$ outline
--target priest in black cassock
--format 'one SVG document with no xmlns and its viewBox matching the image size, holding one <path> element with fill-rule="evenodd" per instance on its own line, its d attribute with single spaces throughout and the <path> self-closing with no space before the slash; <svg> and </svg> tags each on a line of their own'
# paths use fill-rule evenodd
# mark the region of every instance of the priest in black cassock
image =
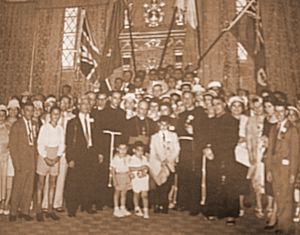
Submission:
<svg viewBox="0 0 300 235">
<path fill-rule="evenodd" d="M 177 128 L 177 133 L 179 137 L 180 145 L 181 149 L 177 168 L 178 178 L 178 210 L 188 210 L 193 217 L 200 213 L 200 193 L 201 183 L 202 151 L 206 146 L 207 142 L 208 122 L 208 116 L 201 107 L 194 108 L 195 98 L 192 92 L 187 91 L 182 94 L 182 100 L 186 110 L 182 113 L 179 116 Z"/>
<path fill-rule="evenodd" d="M 226 112 L 226 103 L 222 97 L 215 97 L 213 100 L 213 106 L 215 114 L 215 118 L 209 119 L 211 123 L 210 134 L 211 138 L 210 139 L 211 149 L 213 153 L 207 160 L 206 170 L 207 174 L 206 179 L 206 198 L 205 209 L 202 213 L 210 219 L 216 218 L 227 218 L 226 225 L 235 225 L 235 217 L 238 217 L 239 211 L 239 197 L 237 188 L 238 186 L 237 181 L 239 180 L 238 171 L 235 170 L 238 164 L 235 160 L 234 150 L 239 138 L 239 121 Z"/>
<path fill-rule="evenodd" d="M 66 179 L 66 186 L 65 190 L 66 202 L 69 217 L 76 217 L 76 212 L 79 206 L 89 214 L 97 212 L 91 209 L 96 200 L 98 195 L 98 186 L 97 182 L 99 177 L 98 174 L 98 166 L 103 157 L 99 154 L 100 152 L 99 146 L 96 142 L 96 135 L 94 125 L 94 120 L 90 115 L 90 106 L 88 97 L 84 96 L 79 101 L 79 112 L 76 117 L 68 122 L 66 132 L 66 158 L 69 167 Z"/>
<path fill-rule="evenodd" d="M 120 108 L 120 104 L 122 95 L 119 91 L 112 91 L 110 95 L 107 103 L 105 108 L 95 113 L 96 126 L 97 138 L 97 145 L 99 145 L 103 156 L 103 161 L 100 165 L 99 170 L 100 177 L 99 179 L 98 186 L 100 183 L 100 193 L 97 204 L 97 208 L 101 210 L 104 206 L 113 207 L 113 198 L 112 194 L 113 192 L 112 188 L 108 187 L 109 183 L 109 171 L 110 157 L 112 134 L 106 133 L 104 132 L 117 133 L 121 133 L 121 135 L 118 134 L 114 136 L 114 147 L 121 142 L 127 142 L 128 138 L 126 132 L 127 127 L 126 120 L 126 116 L 125 111 Z"/>
</svg>

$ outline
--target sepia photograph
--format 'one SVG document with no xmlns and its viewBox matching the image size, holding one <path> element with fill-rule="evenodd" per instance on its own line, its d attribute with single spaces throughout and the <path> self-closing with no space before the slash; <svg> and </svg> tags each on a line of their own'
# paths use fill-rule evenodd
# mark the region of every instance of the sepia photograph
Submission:
<svg viewBox="0 0 300 235">
<path fill-rule="evenodd" d="M 300 235 L 300 0 L 0 0 L 0 235 L 223 235 Z"/>
</svg>

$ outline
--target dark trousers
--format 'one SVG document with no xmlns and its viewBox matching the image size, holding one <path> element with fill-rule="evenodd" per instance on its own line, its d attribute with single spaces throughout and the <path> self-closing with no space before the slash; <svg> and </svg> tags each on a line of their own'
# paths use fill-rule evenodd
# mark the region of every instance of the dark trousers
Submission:
<svg viewBox="0 0 300 235">
<path fill-rule="evenodd" d="M 173 180 L 174 174 L 171 174 L 168 178 L 166 182 L 156 188 L 153 193 L 153 204 L 157 206 L 161 206 L 165 208 L 168 208 L 169 201 L 168 198 L 168 193 L 170 192 Z"/>
<path fill-rule="evenodd" d="M 219 218 L 232 217 L 238 217 L 239 211 L 239 193 L 236 187 L 236 178 L 229 174 L 226 174 L 226 179 L 223 183 L 222 178 L 222 169 L 216 165 L 208 165 L 207 172 L 206 191 L 207 191 L 205 207 L 203 209 L 203 214 L 207 216 L 215 216 Z"/>
<path fill-rule="evenodd" d="M 32 200 L 34 183 L 35 172 L 33 168 L 29 170 L 15 171 L 15 173 L 12 191 L 11 202 L 11 214 L 15 216 L 17 212 L 20 207 L 20 209 L 21 213 L 25 214 L 29 214 L 30 210 L 30 205 Z"/>
<path fill-rule="evenodd" d="M 284 234 L 288 234 L 293 230 L 294 226 L 292 222 L 293 212 L 293 193 L 294 185 L 289 183 L 289 175 L 290 177 L 289 170 L 289 166 L 284 166 L 279 163 L 272 168 L 272 183 L 275 197 L 275 201 L 277 204 L 278 209 L 277 213 L 278 223 L 278 228 L 284 231 Z"/>
<path fill-rule="evenodd" d="M 178 207 L 187 209 L 191 212 L 197 212 L 200 210 L 201 178 L 201 170 L 200 161 L 196 161 L 196 157 L 200 157 L 198 153 L 193 152 L 193 142 L 189 140 L 181 140 L 180 143 L 181 150 L 180 153 L 180 158 L 179 156 L 180 161 L 176 169 L 178 173 Z"/>
<path fill-rule="evenodd" d="M 69 213 L 75 213 L 81 204 L 83 210 L 90 210 L 93 204 L 95 204 L 99 195 L 99 186 L 98 188 L 99 178 L 97 156 L 91 154 L 91 155 L 85 154 L 85 158 L 75 161 L 75 168 L 69 168 L 67 173 L 66 180 L 65 190 L 66 206 Z"/>
</svg>

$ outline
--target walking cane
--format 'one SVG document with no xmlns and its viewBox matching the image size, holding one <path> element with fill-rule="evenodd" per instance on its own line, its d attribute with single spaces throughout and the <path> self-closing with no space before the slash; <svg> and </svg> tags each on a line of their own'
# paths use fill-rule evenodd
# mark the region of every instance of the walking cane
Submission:
<svg viewBox="0 0 300 235">
<path fill-rule="evenodd" d="M 206 157 L 204 154 L 202 157 L 202 171 L 201 188 L 201 200 L 200 205 L 205 205 L 206 197 Z"/>
<path fill-rule="evenodd" d="M 111 136 L 110 147 L 110 163 L 111 163 L 113 156 L 114 144 L 115 136 L 119 136 L 123 134 L 121 132 L 117 132 L 108 130 L 104 130 L 103 133 L 105 134 L 109 134 Z M 109 176 L 108 187 L 112 187 L 112 177 L 113 177 L 111 172 L 111 168 L 109 165 Z"/>
</svg>

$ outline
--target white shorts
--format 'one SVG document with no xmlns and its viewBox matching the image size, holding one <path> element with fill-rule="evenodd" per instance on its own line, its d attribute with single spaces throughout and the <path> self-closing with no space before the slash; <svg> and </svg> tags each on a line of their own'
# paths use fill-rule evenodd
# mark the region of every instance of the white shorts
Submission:
<svg viewBox="0 0 300 235">
<path fill-rule="evenodd" d="M 43 157 L 39 156 L 38 155 L 37 167 L 36 172 L 38 175 L 45 176 L 49 174 L 51 176 L 58 176 L 59 172 L 59 162 L 58 162 L 53 166 L 48 166 L 45 161 Z"/>
<path fill-rule="evenodd" d="M 138 193 L 146 191 L 149 191 L 149 175 L 146 176 L 141 178 L 135 177 L 132 179 L 132 186 L 133 192 Z"/>
</svg>

